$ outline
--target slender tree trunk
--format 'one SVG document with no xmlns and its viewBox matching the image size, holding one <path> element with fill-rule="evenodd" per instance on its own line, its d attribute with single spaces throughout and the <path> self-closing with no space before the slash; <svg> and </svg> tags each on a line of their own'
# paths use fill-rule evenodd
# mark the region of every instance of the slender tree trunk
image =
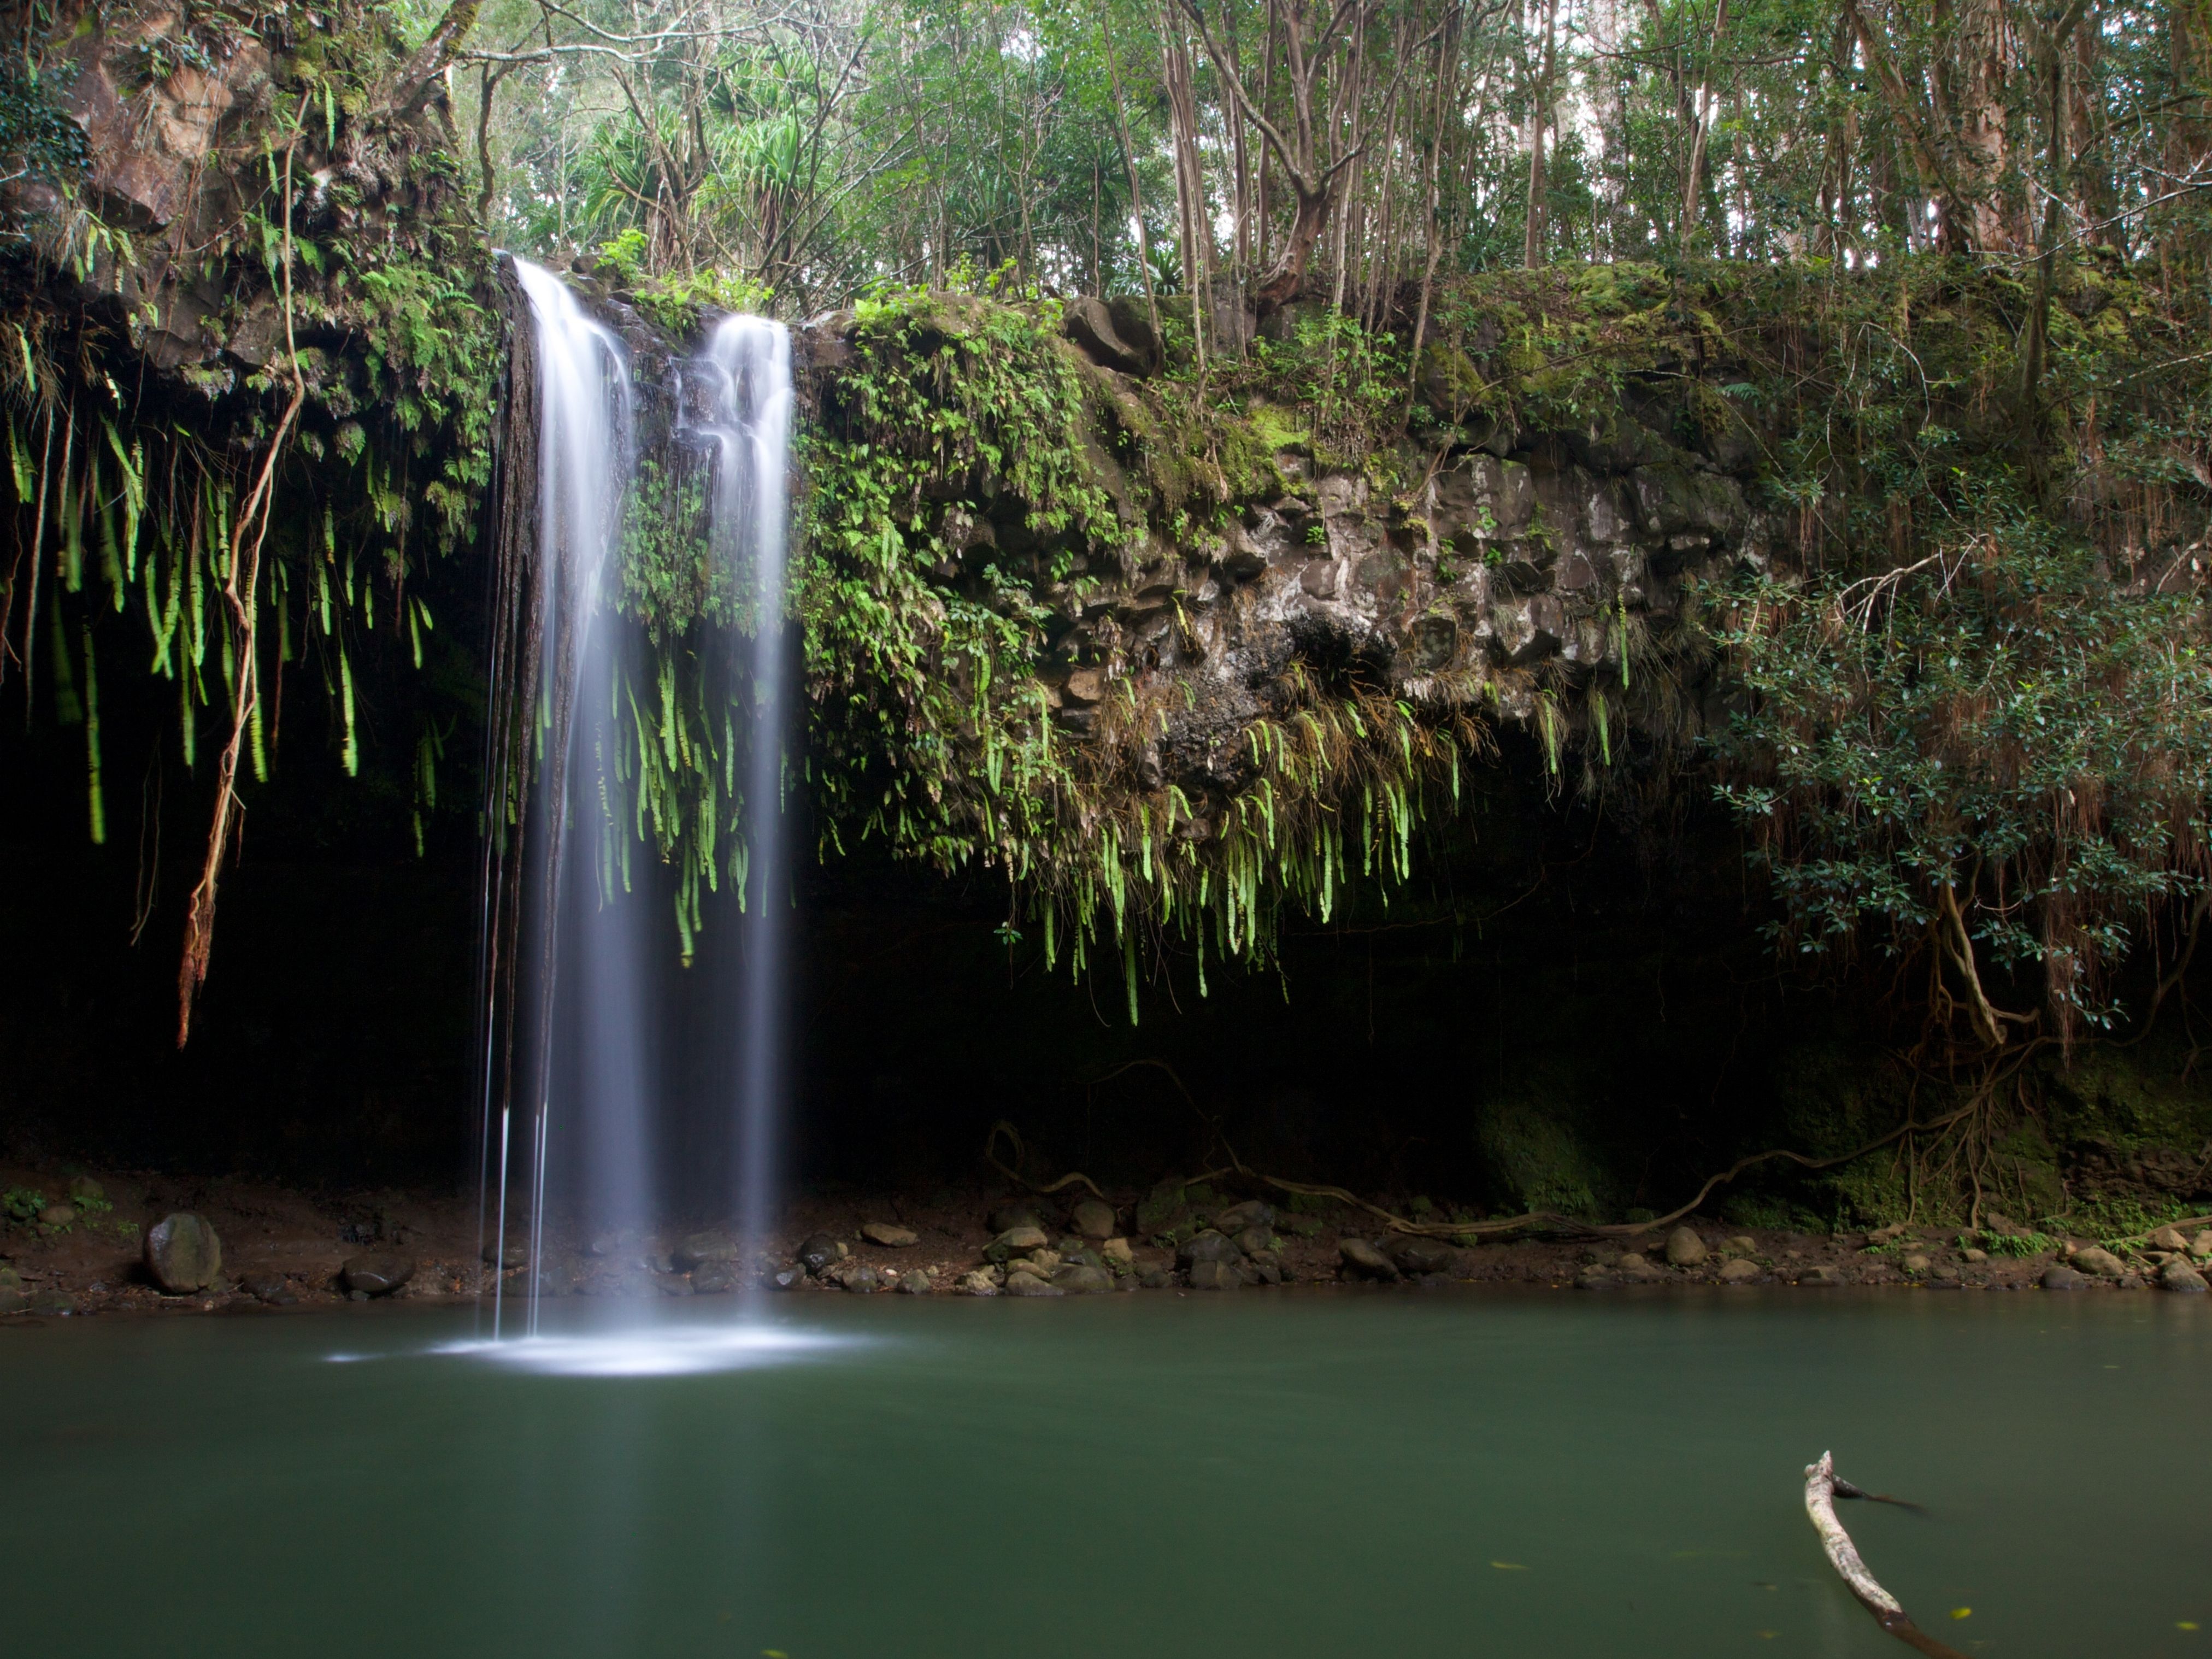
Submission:
<svg viewBox="0 0 2212 1659">
<path fill-rule="evenodd" d="M 1529 155 L 1524 228 L 1523 264 L 1533 269 L 1543 263 L 1545 255 L 1546 135 L 1550 122 L 1555 53 L 1557 0 L 1544 0 L 1540 66 L 1529 118 Z"/>
<path fill-rule="evenodd" d="M 1101 27 L 1102 44 L 1109 72 L 1109 84 L 1114 101 L 1116 131 L 1129 185 L 1138 244 L 1139 269 L 1148 317 L 1156 340 L 1163 338 L 1152 267 L 1149 240 L 1139 178 L 1130 140 L 1124 100 L 1119 78 L 1116 55 L 1110 34 L 1102 15 Z"/>
</svg>

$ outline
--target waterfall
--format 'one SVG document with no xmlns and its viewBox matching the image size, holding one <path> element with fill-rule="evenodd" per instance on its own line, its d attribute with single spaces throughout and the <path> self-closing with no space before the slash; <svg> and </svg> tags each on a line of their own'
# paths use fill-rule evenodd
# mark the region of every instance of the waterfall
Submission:
<svg viewBox="0 0 2212 1659">
<path fill-rule="evenodd" d="M 532 313 L 537 393 L 537 529 L 532 619 L 534 672 L 523 669 L 527 745 L 534 755 L 520 939 L 534 994 L 516 1026 L 521 1060 L 516 1096 L 528 1118 L 526 1137 L 501 1132 L 499 1265 L 504 1267 L 510 1140 L 528 1157 L 531 1290 L 526 1329 L 536 1332 L 547 1206 L 547 1173 L 556 1130 L 580 1155 L 580 1197 L 597 1225 L 637 1224 L 650 1213 L 649 1063 L 643 906 L 617 902 L 603 848 L 617 830 L 601 807 L 600 776 L 630 641 L 612 611 L 623 521 L 635 460 L 635 408 L 629 355 L 619 337 L 587 314 L 565 284 L 545 269 L 516 259 L 515 272 Z"/>
<path fill-rule="evenodd" d="M 744 696 L 750 703 L 743 805 L 746 855 L 741 894 L 744 935 L 736 1038 L 734 1213 L 737 1236 L 748 1258 L 756 1252 L 771 1224 L 784 1068 L 789 866 L 784 795 L 788 729 L 787 594 L 789 441 L 793 398 L 789 335 L 781 324 L 737 314 L 720 322 L 696 369 L 704 381 L 706 414 L 696 428 L 713 451 L 712 532 L 715 562 L 740 595 L 746 632 Z"/>
<path fill-rule="evenodd" d="M 513 266 L 532 319 L 526 348 L 518 340 L 511 470 L 518 511 L 535 491 L 535 536 L 503 538 L 496 588 L 491 805 L 521 817 L 520 855 L 511 858 L 497 827 L 487 854 L 485 1158 L 487 1206 L 497 1194 L 491 1266 L 507 1268 L 509 1207 L 526 1211 L 530 1296 L 524 1332 L 537 1335 L 551 1207 L 629 1264 L 678 1188 L 730 1218 L 743 1255 L 750 1260 L 772 1226 L 785 1061 L 791 866 L 784 813 L 793 665 L 786 616 L 793 387 L 788 332 L 763 318 L 726 318 L 696 359 L 672 365 L 674 398 L 659 379 L 638 387 L 625 346 L 551 273 L 518 259 Z M 714 631 L 680 647 L 733 716 L 736 834 L 718 907 L 737 950 L 681 969 L 650 897 L 675 878 L 641 848 L 642 815 L 634 796 L 637 744 L 652 739 L 639 713 L 640 689 L 671 671 L 636 618 L 623 614 L 625 520 L 656 512 L 656 487 L 703 475 L 705 517 L 687 521 L 714 592 Z M 684 1107 L 697 1127 L 701 1085 L 717 1079 L 706 1144 L 728 1146 L 728 1162 L 686 1163 Z M 494 1290 L 492 1336 L 503 1335 L 501 1292 Z M 664 1025 L 684 1044 L 661 1052 Z M 656 466 L 641 471 L 641 434 Z"/>
</svg>

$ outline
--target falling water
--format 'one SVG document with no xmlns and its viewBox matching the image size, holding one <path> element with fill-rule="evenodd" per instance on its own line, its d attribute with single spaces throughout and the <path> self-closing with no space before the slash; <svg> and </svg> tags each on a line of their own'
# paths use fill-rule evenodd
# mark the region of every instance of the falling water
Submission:
<svg viewBox="0 0 2212 1659">
<path fill-rule="evenodd" d="M 703 380 L 708 410 L 696 430 L 714 448 L 713 535 L 716 563 L 742 596 L 748 631 L 744 696 L 750 701 L 744 805 L 747 854 L 742 889 L 744 944 L 738 1019 L 734 1192 L 737 1237 L 750 1259 L 765 1237 L 771 1220 L 783 1060 L 789 878 L 783 797 L 787 727 L 786 592 L 789 440 L 793 405 L 789 336 L 782 325 L 758 317 L 731 316 L 717 325 L 698 370 Z"/>
<path fill-rule="evenodd" d="M 508 1143 L 529 1157 L 531 1296 L 526 1328 L 535 1333 L 547 1205 L 547 1171 L 556 1129 L 581 1152 L 582 1200 L 597 1225 L 637 1224 L 649 1212 L 649 1166 L 643 906 L 617 902 L 599 842 L 616 832 L 599 804 L 599 757 L 606 753 L 627 640 L 611 613 L 611 579 L 634 462 L 634 407 L 629 361 L 621 339 L 586 314 L 568 287 L 549 271 L 519 259 L 514 267 L 533 315 L 538 410 L 536 624 L 543 653 L 530 724 L 537 748 L 527 951 L 539 980 L 535 1009 L 521 1030 L 527 1138 L 501 1127 L 499 1266 L 504 1266 Z"/>
</svg>

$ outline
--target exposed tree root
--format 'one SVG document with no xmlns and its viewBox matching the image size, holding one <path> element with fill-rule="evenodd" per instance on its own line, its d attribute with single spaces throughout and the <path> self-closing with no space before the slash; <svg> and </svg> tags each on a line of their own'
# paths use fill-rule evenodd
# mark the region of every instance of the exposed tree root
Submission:
<svg viewBox="0 0 2212 1659">
<path fill-rule="evenodd" d="M 1832 1454 L 1825 1451 L 1820 1461 L 1806 1468 L 1805 1506 L 1831 1563 L 1856 1596 L 1887 1632 L 1932 1659 L 1966 1659 L 1958 1650 L 1935 1639 L 1918 1628 L 1894 1597 L 1874 1578 L 1834 1512 L 1833 1501 L 1838 1496 L 1863 1497 L 1868 1495 L 1835 1477 Z"/>
</svg>

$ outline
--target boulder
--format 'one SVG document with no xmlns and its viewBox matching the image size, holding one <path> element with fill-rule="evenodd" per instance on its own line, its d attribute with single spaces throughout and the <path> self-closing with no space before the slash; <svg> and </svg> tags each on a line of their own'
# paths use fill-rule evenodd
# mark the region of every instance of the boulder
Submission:
<svg viewBox="0 0 2212 1659">
<path fill-rule="evenodd" d="M 1756 1239 L 1748 1235 L 1736 1235 L 1729 1237 L 1726 1242 L 1726 1249 L 1737 1255 L 1748 1256 L 1758 1255 L 1758 1246 Z"/>
<path fill-rule="evenodd" d="M 1165 1181 L 1156 1185 L 1138 1205 L 1135 1218 L 1135 1230 L 1138 1234 L 1148 1237 L 1168 1230 L 1184 1208 L 1184 1188 L 1179 1182 Z"/>
<path fill-rule="evenodd" d="M 672 1253 L 672 1265 L 676 1272 L 692 1272 L 708 1262 L 734 1262 L 739 1255 L 737 1244 L 727 1234 L 709 1231 L 692 1233 L 682 1239 Z"/>
<path fill-rule="evenodd" d="M 1970 1265 L 1980 1265 L 1987 1262 L 1989 1259 L 1988 1253 L 1981 1249 L 1970 1247 L 1960 1252 L 1962 1261 Z"/>
<path fill-rule="evenodd" d="M 691 1270 L 690 1279 L 693 1293 L 702 1295 L 728 1294 L 735 1290 L 738 1280 L 738 1268 L 734 1261 L 713 1260 L 702 1262 Z"/>
<path fill-rule="evenodd" d="M 1138 1285 L 1144 1290 L 1161 1290 L 1171 1288 L 1174 1283 L 1173 1276 L 1164 1267 L 1154 1267 L 1143 1271 L 1137 1278 Z"/>
<path fill-rule="evenodd" d="M 1234 1234 L 1232 1241 L 1242 1253 L 1249 1257 L 1264 1251 L 1272 1251 L 1278 1243 L 1276 1236 L 1270 1228 L 1255 1225 L 1245 1228 Z"/>
<path fill-rule="evenodd" d="M 826 1276 L 848 1291 L 861 1294 L 873 1293 L 884 1288 L 884 1278 L 878 1269 L 868 1264 L 848 1261 L 832 1267 Z"/>
<path fill-rule="evenodd" d="M 1057 1297 L 1064 1295 L 1064 1291 L 1049 1283 L 1045 1279 L 1024 1269 L 1012 1272 L 1008 1274 L 1003 1291 L 1006 1295 L 1021 1297 Z"/>
<path fill-rule="evenodd" d="M 2212 1259 L 2212 1229 L 2198 1231 L 2190 1244 L 2189 1252 L 2191 1255 L 2199 1259 Z"/>
<path fill-rule="evenodd" d="M 1915 1252 L 1904 1256 L 1901 1266 L 1907 1273 L 1915 1274 L 1925 1273 L 1931 1266 L 1930 1258 L 1923 1254 Z"/>
<path fill-rule="evenodd" d="M 1720 1281 L 1726 1284 L 1740 1284 L 1753 1281 L 1760 1277 L 1760 1270 L 1757 1264 L 1747 1259 L 1739 1256 L 1728 1261 L 1721 1268 L 1718 1274 Z"/>
<path fill-rule="evenodd" d="M 985 1247 L 984 1256 L 992 1265 L 1004 1265 L 1012 1257 L 1028 1255 L 1036 1250 L 1048 1249 L 1049 1240 L 1042 1228 L 1030 1224 L 1013 1226 L 1001 1231 Z"/>
<path fill-rule="evenodd" d="M 1585 1291 L 1596 1291 L 1614 1288 L 1620 1282 L 1613 1273 L 1600 1264 L 1590 1264 L 1583 1267 L 1577 1272 L 1574 1283 L 1577 1289 Z"/>
<path fill-rule="evenodd" d="M 799 1261 L 808 1272 L 818 1277 L 848 1253 L 828 1234 L 817 1233 L 808 1237 L 800 1246 L 798 1254 Z"/>
<path fill-rule="evenodd" d="M 1084 1239 L 1103 1241 L 1114 1236 L 1116 1230 L 1115 1212 L 1111 1206 L 1097 1200 L 1087 1200 L 1075 1204 L 1070 1214 L 1074 1231 Z"/>
<path fill-rule="evenodd" d="M 897 1293 L 908 1295 L 927 1295 L 933 1288 L 932 1278 L 929 1269 L 922 1267 L 903 1270 L 899 1275 L 896 1289 Z"/>
<path fill-rule="evenodd" d="M 963 1275 L 955 1283 L 955 1293 L 970 1296 L 994 1296 L 1000 1293 L 1000 1285 L 991 1273 L 983 1269 L 977 1269 Z"/>
<path fill-rule="evenodd" d="M 1249 1200 L 1224 1209 L 1213 1218 L 1216 1229 L 1231 1237 L 1249 1228 L 1273 1229 L 1276 1222 L 1276 1212 L 1273 1206 L 1261 1200 Z"/>
<path fill-rule="evenodd" d="M 861 1236 L 872 1244 L 887 1249 L 906 1249 L 919 1244 L 919 1235 L 914 1230 L 892 1224 L 871 1220 L 860 1227 Z"/>
<path fill-rule="evenodd" d="M 58 1231 L 72 1225 L 77 1218 L 77 1212 L 72 1205 L 63 1202 L 47 1205 L 40 1211 L 38 1219 L 42 1227 Z"/>
<path fill-rule="evenodd" d="M 1071 1263 L 1061 1267 L 1051 1276 L 1049 1283 L 1054 1288 L 1069 1294 L 1089 1294 L 1109 1292 L 1114 1288 L 1114 1275 L 1102 1268 L 1078 1263 Z"/>
<path fill-rule="evenodd" d="M 162 1291 L 173 1294 L 186 1294 L 215 1284 L 222 1272 L 221 1243 L 215 1231 L 203 1218 L 187 1212 L 168 1214 L 148 1231 L 143 1244 L 146 1270 Z"/>
<path fill-rule="evenodd" d="M 1199 1233 L 1182 1245 L 1177 1252 L 1178 1264 L 1187 1268 L 1206 1262 L 1235 1265 L 1243 1260 L 1243 1253 L 1235 1242 L 1212 1228 Z"/>
<path fill-rule="evenodd" d="M 1410 1277 L 1450 1273 L 1457 1264 L 1457 1252 L 1449 1246 L 1437 1241 L 1419 1238 L 1407 1238 L 1395 1243 L 1389 1253 L 1392 1262 L 1400 1271 Z"/>
<path fill-rule="evenodd" d="M 346 1291 L 373 1297 L 386 1296 L 398 1289 L 412 1277 L 416 1266 L 412 1259 L 388 1254 L 363 1254 L 346 1259 L 340 1275 Z"/>
<path fill-rule="evenodd" d="M 2160 1271 L 2159 1280 L 2160 1288 L 2171 1291 L 2188 1293 L 2204 1293 L 2207 1289 L 2207 1282 L 2203 1274 L 2179 1258 L 2169 1261 Z"/>
<path fill-rule="evenodd" d="M 1832 1287 L 1842 1285 L 1847 1282 L 1843 1271 L 1837 1267 L 1823 1264 L 1818 1264 L 1803 1269 L 1796 1280 L 1801 1286 Z"/>
<path fill-rule="evenodd" d="M 1104 1241 L 1100 1247 L 1101 1258 L 1109 1266 L 1125 1268 L 1133 1264 L 1133 1249 L 1127 1237 L 1115 1237 Z"/>
<path fill-rule="evenodd" d="M 2087 1282 L 2083 1274 L 2073 1267 L 2063 1263 L 2057 1263 L 2047 1268 L 2041 1279 L 2042 1287 L 2047 1291 L 2070 1291 L 2082 1288 Z"/>
<path fill-rule="evenodd" d="M 1665 1251 L 1668 1264 L 1677 1267 L 1693 1267 L 1705 1262 L 1710 1252 L 1702 1238 L 1690 1227 L 1684 1225 L 1675 1229 L 1667 1238 Z"/>
<path fill-rule="evenodd" d="M 763 1282 L 765 1288 L 779 1291 L 793 1291 L 806 1289 L 811 1277 L 804 1267 L 793 1266 L 773 1270 L 765 1276 Z"/>
<path fill-rule="evenodd" d="M 1380 1280 L 1392 1280 L 1398 1277 L 1398 1271 L 1385 1255 L 1373 1244 L 1363 1240 L 1352 1238 L 1340 1241 L 1340 1250 L 1343 1271 L 1350 1276 Z"/>
<path fill-rule="evenodd" d="M 2187 1252 L 2189 1243 L 2177 1227 L 2168 1224 L 2157 1228 L 2149 1236 L 2148 1243 L 2155 1249 L 2178 1254 Z"/>
<path fill-rule="evenodd" d="M 2129 1270 L 2118 1256 L 2100 1247 L 2092 1246 L 2075 1252 L 2069 1264 L 2080 1272 L 2104 1278 L 2121 1278 Z"/>
<path fill-rule="evenodd" d="M 1189 1271 L 1189 1284 L 1194 1290 L 1217 1291 L 1232 1291 L 1241 1288 L 1244 1278 L 1234 1263 L 1206 1258 L 1193 1264 Z"/>
<path fill-rule="evenodd" d="M 246 1275 L 241 1281 L 241 1288 L 249 1295 L 267 1305 L 282 1306 L 296 1304 L 299 1297 L 285 1278 L 272 1273 Z"/>
</svg>

